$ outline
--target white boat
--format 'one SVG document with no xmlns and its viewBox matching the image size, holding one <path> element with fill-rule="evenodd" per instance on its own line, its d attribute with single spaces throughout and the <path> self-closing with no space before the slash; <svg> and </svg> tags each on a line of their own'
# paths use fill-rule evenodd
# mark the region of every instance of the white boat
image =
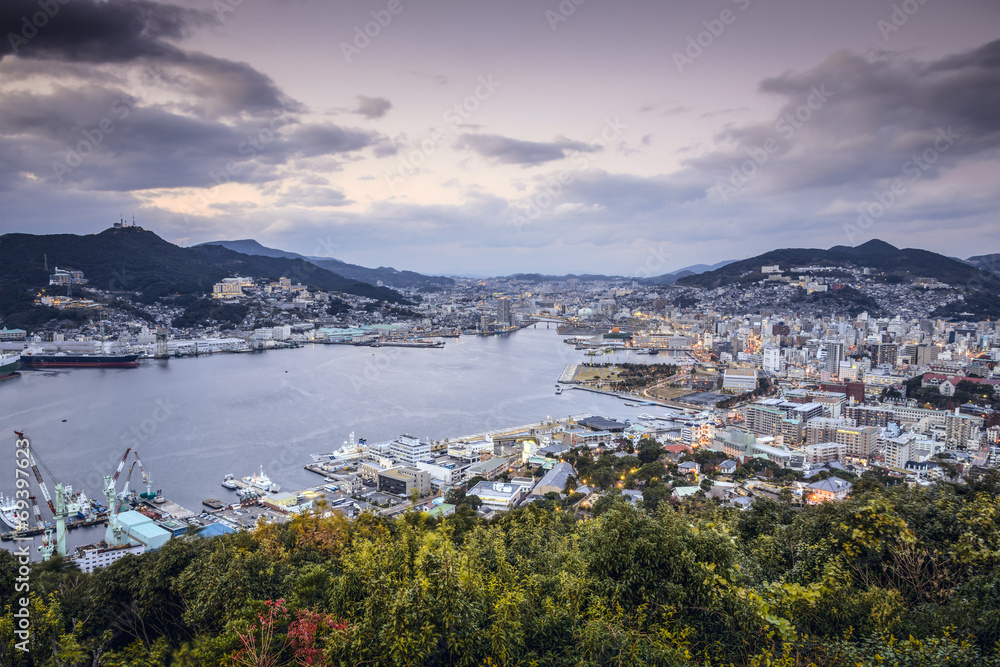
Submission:
<svg viewBox="0 0 1000 667">
<path fill-rule="evenodd" d="M 0 494 L 0 518 L 10 529 L 18 529 L 20 521 L 17 517 L 18 508 L 16 497 L 6 497 Z"/>
<path fill-rule="evenodd" d="M 277 492 L 281 489 L 277 484 L 271 481 L 264 472 L 261 465 L 259 474 L 248 476 L 243 478 L 243 482 L 252 487 L 258 488 L 267 492 Z"/>
<path fill-rule="evenodd" d="M 561 387 L 556 387 L 555 393 L 558 395 L 562 393 L 563 392 L 563 388 Z"/>
<path fill-rule="evenodd" d="M 233 490 L 239 488 L 237 483 L 235 482 L 233 474 L 226 474 L 223 481 L 221 485 L 225 488 Z"/>
<path fill-rule="evenodd" d="M 315 462 L 329 461 L 333 459 L 344 457 L 350 457 L 362 453 L 367 450 L 367 444 L 366 439 L 362 438 L 355 441 L 355 433 L 352 431 L 339 449 L 323 454 L 311 454 L 312 457 Z"/>
</svg>

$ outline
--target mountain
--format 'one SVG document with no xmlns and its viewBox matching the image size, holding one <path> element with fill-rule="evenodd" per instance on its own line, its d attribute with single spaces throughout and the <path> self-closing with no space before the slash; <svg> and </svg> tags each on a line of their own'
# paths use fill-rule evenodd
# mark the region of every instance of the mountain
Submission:
<svg viewBox="0 0 1000 667">
<path fill-rule="evenodd" d="M 146 301 L 169 295 L 191 295 L 211 292 L 213 284 L 228 276 L 237 275 L 274 280 L 282 276 L 320 290 L 341 292 L 396 303 L 408 303 L 399 292 L 346 278 L 301 259 L 246 255 L 218 246 L 186 248 L 175 245 L 140 227 L 110 228 L 97 234 L 87 235 L 62 234 L 42 235 L 11 233 L 0 236 L 0 313 L 5 323 L 18 320 L 10 317 L 18 312 L 30 322 L 34 296 L 41 291 L 56 292 L 47 285 L 55 267 L 82 270 L 91 286 L 104 290 L 139 292 Z"/>
<path fill-rule="evenodd" d="M 782 269 L 811 266 L 854 268 L 866 267 L 874 271 L 873 278 L 886 283 L 905 283 L 914 278 L 932 278 L 962 291 L 964 299 L 937 310 L 934 314 L 941 317 L 971 317 L 984 319 L 1000 316 L 1000 276 L 962 261 L 924 250 L 911 248 L 901 249 L 877 239 L 856 247 L 835 246 L 827 250 L 800 248 L 774 250 L 749 259 L 734 262 L 715 270 L 678 279 L 675 284 L 688 287 L 715 288 L 735 284 L 756 282 L 764 278 L 761 267 L 777 265 Z"/>
<path fill-rule="evenodd" d="M 296 259 L 309 260 L 305 256 L 295 253 L 267 247 L 252 239 L 242 239 L 244 240 L 224 241 L 215 241 L 199 244 L 193 247 L 217 245 L 242 254 L 257 256 L 262 256 L 275 258 Z"/>
<path fill-rule="evenodd" d="M 698 264 L 680 269 L 671 274 L 644 278 L 637 278 L 630 276 L 594 274 L 581 274 L 551 275 L 535 273 L 520 273 L 501 277 L 505 279 L 526 282 L 560 282 L 570 280 L 576 280 L 580 282 L 611 282 L 635 280 L 641 285 L 661 285 L 672 284 L 680 277 L 697 274 L 704 271 L 722 267 L 735 260 L 727 260 L 713 265 Z"/>
<path fill-rule="evenodd" d="M 671 273 L 638 280 L 640 284 L 647 285 L 666 285 L 673 284 L 681 278 L 692 275 L 696 275 L 721 268 L 736 261 L 737 260 L 726 260 L 713 265 L 699 264 L 688 266 Z"/>
<path fill-rule="evenodd" d="M 990 254 L 970 257 L 964 261 L 971 265 L 989 272 L 1000 275 L 1000 253 Z"/>
<path fill-rule="evenodd" d="M 828 251 L 842 253 L 852 255 L 873 255 L 897 252 L 899 249 L 888 243 L 878 239 L 873 239 L 859 246 L 847 246 L 839 245 L 831 247 Z"/>
<path fill-rule="evenodd" d="M 376 285 L 380 281 L 385 285 L 400 288 L 423 288 L 455 284 L 452 279 L 440 276 L 427 276 L 411 271 L 400 271 L 390 267 L 381 267 L 374 269 L 347 263 L 333 258 L 306 256 L 295 253 L 267 247 L 252 239 L 230 241 L 224 240 L 199 244 L 193 247 L 219 246 L 248 255 L 290 259 L 297 259 L 308 262 L 349 279 Z"/>
<path fill-rule="evenodd" d="M 891 282 L 916 277 L 933 278 L 950 285 L 1000 289 L 1000 279 L 973 266 L 930 251 L 910 248 L 902 250 L 880 240 L 872 240 L 858 247 L 836 246 L 826 250 L 820 249 L 796 248 L 774 250 L 748 259 L 734 262 L 715 270 L 679 279 L 677 285 L 714 288 L 740 282 L 753 282 L 764 277 L 761 271 L 762 266 L 777 265 L 784 269 L 802 266 L 845 267 L 868 267 L 881 274 L 884 279 Z"/>
</svg>

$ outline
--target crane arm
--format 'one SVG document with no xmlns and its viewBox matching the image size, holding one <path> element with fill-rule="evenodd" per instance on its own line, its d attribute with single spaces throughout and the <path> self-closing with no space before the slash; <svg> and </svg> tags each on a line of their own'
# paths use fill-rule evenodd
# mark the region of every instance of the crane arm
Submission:
<svg viewBox="0 0 1000 667">
<path fill-rule="evenodd" d="M 127 448 L 125 453 L 119 463 L 115 472 L 112 477 L 112 481 L 116 482 L 122 471 L 127 458 L 132 448 Z"/>
<path fill-rule="evenodd" d="M 40 472 L 36 461 L 33 454 L 29 450 L 29 461 L 33 472 L 43 496 L 54 517 L 56 515 L 56 511 L 52 498 Z"/>
<path fill-rule="evenodd" d="M 136 464 L 137 462 L 141 475 L 142 473 L 143 484 L 148 487 L 150 483 L 149 476 L 145 470 L 137 452 L 134 453 Z"/>
</svg>

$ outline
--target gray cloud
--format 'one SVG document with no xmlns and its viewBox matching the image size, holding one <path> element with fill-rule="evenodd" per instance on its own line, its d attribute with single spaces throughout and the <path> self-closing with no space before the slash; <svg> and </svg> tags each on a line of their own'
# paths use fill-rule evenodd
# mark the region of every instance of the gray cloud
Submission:
<svg viewBox="0 0 1000 667">
<path fill-rule="evenodd" d="M 377 134 L 361 130 L 343 128 L 333 125 L 303 125 L 293 128 L 288 134 L 287 140 L 283 141 L 282 145 L 288 153 L 300 157 L 311 157 L 356 151 L 371 145 L 377 140 Z"/>
<path fill-rule="evenodd" d="M 158 84 L 194 98 L 185 111 L 200 115 L 214 117 L 302 110 L 300 105 L 283 94 L 270 78 L 247 64 L 195 52 L 187 52 L 170 43 L 184 38 L 197 28 L 214 23 L 215 19 L 209 13 L 146 0 L 119 3 L 78 0 L 57 5 L 59 9 L 44 25 L 33 32 L 24 27 L 24 16 L 31 17 L 40 10 L 36 0 L 8 0 L 0 19 L 0 34 L 7 36 L 0 43 L 0 61 L 15 53 L 19 59 L 47 63 L 47 68 L 35 66 L 35 74 L 63 75 L 66 67 L 82 63 L 94 65 L 143 65 L 156 68 L 160 73 Z M 106 76 L 91 69 L 84 78 L 89 79 Z"/>
<path fill-rule="evenodd" d="M 24 26 L 24 17 L 30 18 L 41 10 L 37 0 L 5 0 L 3 13 L 0 17 L 0 33 L 5 37 L 0 43 L 0 59 L 13 54 L 26 58 L 97 63 L 125 63 L 141 58 L 158 58 L 175 54 L 177 49 L 164 40 L 180 40 L 197 27 L 212 23 L 214 19 L 206 12 L 145 0 L 134 0 L 130 2 L 99 2 L 95 0 L 76 0 L 58 4 L 58 9 L 48 21 L 34 31 Z M 23 42 L 17 39 L 7 39 L 10 33 L 25 38 Z"/>
<path fill-rule="evenodd" d="M 376 97 L 370 97 L 358 95 L 358 106 L 354 112 L 369 119 L 377 119 L 382 117 L 392 108 L 392 104 L 388 99 Z"/>
<path fill-rule="evenodd" d="M 13 188 L 27 173 L 46 183 L 67 183 L 91 189 L 120 191 L 213 185 L 220 181 L 263 182 L 279 178 L 281 168 L 293 159 L 345 154 L 383 145 L 387 140 L 377 133 L 335 126 L 303 124 L 292 115 L 266 122 L 260 119 L 235 125 L 174 113 L 160 106 L 146 105 L 120 90 L 96 86 L 83 89 L 57 88 L 52 94 L 8 93 L 0 104 L 0 174 L 6 176 L 0 181 Z"/>
<path fill-rule="evenodd" d="M 864 56 L 843 52 L 836 53 L 818 67 L 800 73 L 792 72 L 762 80 L 759 90 L 785 100 L 774 121 L 733 127 L 718 135 L 719 149 L 685 162 L 688 167 L 724 180 L 770 139 L 778 146 L 750 185 L 774 192 L 849 186 L 868 186 L 879 179 L 899 177 L 906 162 L 933 144 L 939 130 L 952 129 L 959 139 L 922 177 L 930 179 L 940 176 L 941 169 L 1000 148 L 1000 39 L 969 51 L 930 62 L 917 62 L 886 53 Z"/>
<path fill-rule="evenodd" d="M 494 160 L 502 164 L 517 164 L 528 166 L 541 164 L 565 158 L 569 151 L 593 153 L 602 149 L 598 146 L 560 138 L 555 141 L 546 143 L 519 140 L 497 135 L 461 134 L 455 143 L 455 148 L 471 150 L 482 157 Z"/>
</svg>

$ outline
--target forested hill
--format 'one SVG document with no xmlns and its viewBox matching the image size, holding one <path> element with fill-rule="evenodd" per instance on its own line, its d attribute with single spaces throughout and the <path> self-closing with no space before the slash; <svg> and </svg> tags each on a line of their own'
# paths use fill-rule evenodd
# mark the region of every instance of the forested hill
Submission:
<svg viewBox="0 0 1000 667">
<path fill-rule="evenodd" d="M 30 578 L 31 653 L 16 652 L 12 606 L 18 567 L 14 557 L 0 549 L 0 589 L 6 609 L 0 621 L 0 665 L 336 665 L 340 666 L 469 665 L 634 665 L 999 666 L 1000 662 L 1000 484 L 995 476 L 966 485 L 941 484 L 927 489 L 859 483 L 851 500 L 800 509 L 760 498 L 746 511 L 723 509 L 707 500 L 663 501 L 656 509 L 634 506 L 621 498 L 598 504 L 593 520 L 573 520 L 571 506 L 555 496 L 484 524 L 464 501 L 454 516 L 438 521 L 415 511 L 394 520 L 367 512 L 354 522 L 305 514 L 287 523 L 211 539 L 175 538 L 158 552 L 126 557 L 91 576 L 71 571 L 58 561 L 33 566 Z"/>
<path fill-rule="evenodd" d="M 199 244 L 199 246 L 217 245 L 243 254 L 300 259 L 316 265 L 352 280 L 375 284 L 379 282 L 399 288 L 432 288 L 453 285 L 455 280 L 446 277 L 423 275 L 412 271 L 400 270 L 390 267 L 369 268 L 326 257 L 309 257 L 290 252 L 264 246 L 252 239 L 230 241 L 222 240 Z"/>
<path fill-rule="evenodd" d="M 102 289 L 143 292 L 147 298 L 172 294 L 192 294 L 211 293 L 213 283 L 235 274 L 257 278 L 274 279 L 284 276 L 308 286 L 397 303 L 406 302 L 399 292 L 349 279 L 300 259 L 292 259 L 245 255 L 217 246 L 185 248 L 169 243 L 150 231 L 137 227 L 111 228 L 93 235 L 38 235 L 11 233 L 0 236 L 0 281 L 30 288 L 42 288 L 48 285 L 48 277 L 56 267 L 82 270 L 92 286 Z"/>
<path fill-rule="evenodd" d="M 970 286 L 976 290 L 1000 290 L 1000 277 L 966 263 L 930 251 L 918 249 L 899 249 L 881 240 L 873 240 L 857 247 L 835 246 L 829 249 L 801 248 L 778 249 L 707 272 L 683 277 L 676 281 L 680 285 L 713 288 L 747 280 L 758 280 L 766 277 L 760 272 L 763 266 L 779 265 L 783 270 L 801 266 L 845 266 L 868 267 L 878 272 L 902 278 L 922 277 L 935 279 L 953 286 Z"/>
</svg>

